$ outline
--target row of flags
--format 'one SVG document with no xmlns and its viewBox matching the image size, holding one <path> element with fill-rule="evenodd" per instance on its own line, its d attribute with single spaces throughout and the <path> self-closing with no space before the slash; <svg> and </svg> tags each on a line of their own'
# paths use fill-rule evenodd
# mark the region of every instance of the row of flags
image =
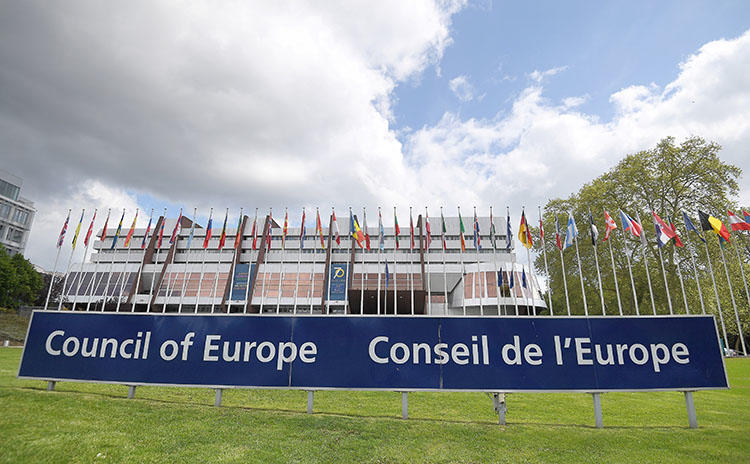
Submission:
<svg viewBox="0 0 750 464">
<path fill-rule="evenodd" d="M 699 239 L 706 242 L 702 231 L 713 231 L 722 242 L 730 240 L 730 232 L 720 219 L 698 210 L 700 229 L 696 227 L 687 213 L 682 212 L 685 227 L 688 232 L 694 232 Z M 652 212 L 658 247 L 662 247 L 671 241 L 678 247 L 684 246 L 673 222 L 663 220 L 656 212 Z M 349 234 L 362 249 L 371 250 L 371 240 L 365 212 L 361 226 L 357 215 L 351 213 Z M 572 246 L 579 233 L 574 216 L 570 214 L 563 239 L 558 218 L 555 218 L 555 244 L 561 251 Z M 619 214 L 623 230 L 644 240 L 643 227 L 637 220 L 620 209 Z M 743 211 L 742 217 L 728 210 L 728 221 L 732 231 L 750 231 L 750 213 Z M 518 239 L 525 248 L 533 248 L 533 238 L 524 211 L 522 211 L 518 234 Z M 472 241 L 475 249 L 482 250 L 480 227 L 475 208 L 474 212 Z M 607 241 L 612 231 L 617 229 L 617 224 L 605 209 L 604 214 L 605 228 L 603 241 Z M 467 249 L 466 229 L 459 209 L 459 239 L 462 252 Z M 378 247 L 385 250 L 385 237 L 382 215 L 379 209 L 378 214 Z M 139 215 L 137 211 L 125 236 L 124 246 L 129 249 Z M 202 247 L 208 248 L 213 232 L 213 210 L 211 210 Z M 124 209 L 109 248 L 114 249 L 121 237 L 125 213 Z M 319 237 L 321 249 L 326 247 L 319 209 L 316 213 L 316 233 Z M 181 229 L 183 214 L 181 210 L 170 235 L 169 244 L 174 243 Z M 440 215 L 440 235 L 443 249 L 447 249 L 446 238 L 447 228 L 442 209 Z M 256 212 L 251 231 L 253 251 L 258 248 L 258 217 Z M 596 245 L 599 235 L 593 216 L 589 213 L 589 226 L 592 244 Z M 224 248 L 227 235 L 228 209 L 220 233 L 218 248 Z M 57 248 L 62 247 L 70 219 L 70 210 L 57 239 Z M 401 230 L 394 207 L 394 222 L 395 248 L 399 250 Z M 492 211 L 490 209 L 490 243 L 493 248 L 497 248 L 495 226 Z M 340 247 L 341 237 L 334 210 L 332 211 L 333 225 L 333 239 Z M 306 213 L 303 208 L 299 237 L 303 248 L 306 235 Z M 426 248 L 432 243 L 432 233 L 429 217 L 425 211 Z M 84 245 L 88 247 L 97 214 L 95 210 L 84 238 Z M 83 210 L 72 240 L 72 248 L 75 249 L 86 211 Z M 153 214 L 152 210 L 140 247 L 144 250 L 152 226 Z M 415 249 L 415 231 L 413 217 L 410 213 L 410 249 Z M 102 242 L 107 238 L 110 215 L 109 210 L 99 238 Z M 282 232 L 282 248 L 284 248 L 288 231 L 288 213 L 285 214 Z M 239 246 L 242 221 L 242 211 L 240 211 L 236 230 L 235 247 Z M 157 238 L 157 246 L 161 247 L 164 233 L 165 221 L 161 222 Z M 508 213 L 507 249 L 511 248 L 512 240 L 510 214 Z M 195 214 L 188 240 L 189 247 L 192 242 L 195 226 Z M 544 225 L 540 217 L 539 228 L 540 239 L 544 240 Z M 271 235 L 269 226 L 264 239 L 270 248 Z"/>
</svg>

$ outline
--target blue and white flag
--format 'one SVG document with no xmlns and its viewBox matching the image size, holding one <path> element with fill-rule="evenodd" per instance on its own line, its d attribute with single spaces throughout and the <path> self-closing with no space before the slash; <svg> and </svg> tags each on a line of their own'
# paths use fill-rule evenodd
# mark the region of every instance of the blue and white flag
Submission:
<svg viewBox="0 0 750 464">
<path fill-rule="evenodd" d="M 569 219 L 565 239 L 564 248 L 566 249 L 573 245 L 573 241 L 577 238 L 578 232 L 575 221 L 573 215 L 569 213 Z"/>
<path fill-rule="evenodd" d="M 510 274 L 509 284 L 509 288 L 514 288 L 514 271 L 515 270 L 511 269 Z"/>
<path fill-rule="evenodd" d="M 510 216 L 508 211 L 507 220 L 506 218 L 507 230 L 507 250 L 510 250 L 512 245 L 513 236 L 511 228 L 511 221 Z"/>
<path fill-rule="evenodd" d="M 379 210 L 379 247 L 380 251 L 385 249 L 385 234 L 383 225 L 382 220 L 382 216 L 380 212 Z M 387 264 L 386 262 L 386 266 L 387 268 Z"/>
<path fill-rule="evenodd" d="M 388 289 L 390 277 L 388 267 L 388 263 L 386 260 L 385 269 L 385 288 Z"/>
</svg>

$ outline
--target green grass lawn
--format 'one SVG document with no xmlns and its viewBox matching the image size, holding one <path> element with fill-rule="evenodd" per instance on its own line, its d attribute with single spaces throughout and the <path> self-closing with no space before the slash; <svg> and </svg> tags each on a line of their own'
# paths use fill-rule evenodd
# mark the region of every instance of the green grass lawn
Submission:
<svg viewBox="0 0 750 464">
<path fill-rule="evenodd" d="M 684 398 L 680 392 L 650 393 L 611 393 L 602 395 L 605 429 L 595 429 L 591 394 L 508 394 L 508 426 L 499 426 L 489 398 L 481 393 L 413 393 L 409 395 L 409 420 L 401 420 L 401 394 L 394 392 L 318 392 L 315 396 L 315 415 L 306 415 L 306 393 L 301 391 L 225 390 L 223 407 L 213 408 L 213 390 L 192 388 L 138 387 L 136 399 L 126 400 L 126 386 L 59 383 L 54 392 L 45 392 L 46 382 L 15 379 L 22 350 L 15 348 L 0 348 L 0 462 L 388 462 L 630 462 L 750 462 L 750 359 L 730 359 L 727 363 L 732 390 L 695 393 L 699 430 L 688 429 Z"/>
<path fill-rule="evenodd" d="M 13 313 L 4 312 L 0 311 L 0 345 L 6 340 L 16 343 L 21 342 L 25 339 L 26 333 L 30 318 L 28 317 L 23 317 Z"/>
</svg>

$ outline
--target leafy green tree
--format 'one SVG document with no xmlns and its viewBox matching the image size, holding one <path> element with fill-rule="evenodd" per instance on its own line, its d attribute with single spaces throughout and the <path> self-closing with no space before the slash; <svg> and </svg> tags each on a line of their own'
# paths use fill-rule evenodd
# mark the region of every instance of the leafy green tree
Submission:
<svg viewBox="0 0 750 464">
<path fill-rule="evenodd" d="M 44 286 L 44 282 L 42 276 L 34 269 L 32 264 L 20 254 L 16 254 L 11 257 L 4 248 L 0 244 L 0 307 L 15 308 L 21 305 L 33 303 Z"/>
<path fill-rule="evenodd" d="M 721 146 L 698 137 L 692 137 L 677 145 L 671 136 L 659 142 L 655 148 L 628 155 L 613 168 L 592 181 L 567 198 L 552 199 L 544 206 L 545 242 L 551 277 L 552 304 L 556 314 L 566 313 L 567 307 L 563 284 L 561 254 L 564 258 L 571 313 L 584 314 L 580 277 L 582 273 L 589 314 L 603 314 L 597 275 L 595 253 L 599 261 L 606 314 L 620 314 L 614 277 L 616 273 L 623 314 L 637 314 L 669 314 L 671 300 L 672 313 L 685 314 L 685 299 L 690 313 L 700 313 L 703 307 L 711 314 L 720 315 L 706 256 L 706 247 L 693 233 L 688 238 L 681 212 L 686 211 L 698 229 L 700 225 L 697 213 L 699 209 L 726 221 L 726 210 L 737 208 L 731 198 L 737 195 L 741 168 L 723 162 L 719 156 Z M 750 335 L 750 309 L 737 256 L 738 251 L 746 273 L 750 267 L 747 240 L 734 232 L 731 244 L 725 245 L 724 252 L 743 331 Z M 725 325 L 732 343 L 736 345 L 738 332 L 728 284 L 716 235 L 710 232 L 705 233 Z M 579 233 L 578 244 L 581 260 L 579 269 L 574 246 L 559 252 L 555 244 L 555 218 L 558 217 L 563 241 L 569 213 L 574 216 Z M 652 210 L 663 219 L 674 223 L 685 246 L 681 248 L 670 243 L 661 248 L 657 247 Z M 640 222 L 645 233 L 643 241 L 623 231 L 619 213 L 620 209 Z M 604 213 L 605 209 L 618 225 L 612 233 L 608 243 L 603 240 L 605 234 Z M 538 240 L 535 246 L 539 253 L 534 266 L 541 272 L 545 271 L 541 244 Z M 596 246 L 592 245 L 589 212 L 600 234 Z M 649 290 L 647 268 L 650 276 L 653 295 Z M 698 292 L 698 282 L 702 290 L 703 306 Z M 632 267 L 632 285 L 628 265 L 628 257 Z"/>
</svg>

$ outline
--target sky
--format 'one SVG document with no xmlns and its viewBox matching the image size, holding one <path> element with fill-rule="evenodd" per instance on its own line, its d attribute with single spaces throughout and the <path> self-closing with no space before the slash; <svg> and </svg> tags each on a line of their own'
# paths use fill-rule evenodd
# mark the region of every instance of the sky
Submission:
<svg viewBox="0 0 750 464">
<path fill-rule="evenodd" d="M 139 207 L 143 226 L 152 207 L 175 218 L 180 208 L 204 221 L 211 207 L 220 219 L 227 207 L 233 224 L 241 206 L 247 214 L 272 207 L 277 218 L 286 206 L 297 223 L 303 207 L 327 211 L 367 208 L 372 219 L 378 205 L 407 217 L 409 205 L 437 216 L 440 205 L 450 214 L 477 206 L 481 215 L 508 206 L 516 219 L 523 206 L 533 211 L 551 198 L 568 196 L 633 152 L 653 147 L 663 137 L 698 135 L 723 145 L 722 158 L 750 173 L 750 7 L 747 1 L 516 2 L 448 0 L 305 2 L 180 2 L 156 0 L 121 2 L 71 1 L 60 5 L 32 0 L 0 3 L 0 167 L 24 178 L 22 195 L 35 202 L 37 212 L 25 255 L 41 267 L 52 268 L 57 234 L 70 207 L 75 223 L 82 207 L 90 210 L 126 209 L 126 224 Z M 750 205 L 750 187 L 744 174 L 739 201 Z"/>
</svg>

